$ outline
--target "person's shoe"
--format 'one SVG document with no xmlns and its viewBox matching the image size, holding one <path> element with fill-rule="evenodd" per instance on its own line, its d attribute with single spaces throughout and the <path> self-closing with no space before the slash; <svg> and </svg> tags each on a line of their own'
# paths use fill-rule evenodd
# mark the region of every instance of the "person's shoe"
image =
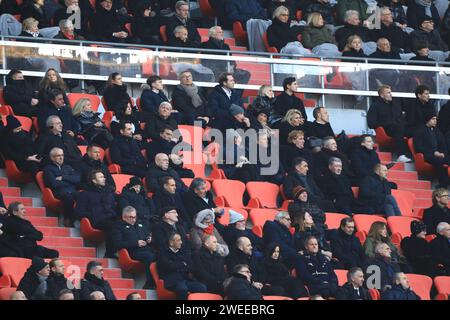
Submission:
<svg viewBox="0 0 450 320">
<path fill-rule="evenodd" d="M 405 163 L 412 162 L 412 159 L 409 158 L 404 155 L 401 155 L 397 158 L 396 162 L 400 162 Z"/>
<path fill-rule="evenodd" d="M 395 166 L 396 163 L 395 162 L 391 162 L 387 164 L 386 165 L 387 169 L 389 170 L 390 169 L 394 166 Z"/>
</svg>

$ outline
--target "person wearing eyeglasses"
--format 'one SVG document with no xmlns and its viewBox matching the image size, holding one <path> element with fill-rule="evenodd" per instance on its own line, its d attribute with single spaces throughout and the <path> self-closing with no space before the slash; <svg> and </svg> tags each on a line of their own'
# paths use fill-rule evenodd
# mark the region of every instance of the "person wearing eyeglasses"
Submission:
<svg viewBox="0 0 450 320">
<path fill-rule="evenodd" d="M 449 198 L 449 191 L 444 188 L 438 188 L 433 191 L 432 196 L 432 201 L 433 205 L 431 207 L 424 210 L 423 221 L 426 226 L 427 234 L 435 234 L 437 225 L 441 222 L 445 222 L 450 223 L 450 209 L 448 208 Z"/>
<path fill-rule="evenodd" d="M 263 300 L 260 288 L 259 288 L 252 283 L 252 274 L 250 270 L 248 265 L 244 264 L 237 264 L 233 269 L 232 277 L 227 279 L 224 284 L 225 290 L 225 294 L 228 300 Z"/>
<path fill-rule="evenodd" d="M 437 267 L 436 274 L 450 276 L 450 224 L 446 222 L 442 222 L 437 225 L 436 229 L 437 237 L 431 242 L 431 246 L 432 258 L 434 263 Z"/>
</svg>

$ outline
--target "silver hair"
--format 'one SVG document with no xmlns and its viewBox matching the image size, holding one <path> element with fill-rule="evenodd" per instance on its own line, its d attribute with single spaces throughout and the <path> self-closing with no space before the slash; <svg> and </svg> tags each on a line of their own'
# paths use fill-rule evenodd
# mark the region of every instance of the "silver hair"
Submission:
<svg viewBox="0 0 450 320">
<path fill-rule="evenodd" d="M 359 12 L 355 10 L 347 10 L 345 13 L 344 17 L 344 21 L 348 21 L 348 19 L 354 15 L 357 15 L 359 18 Z"/>
<path fill-rule="evenodd" d="M 383 242 L 379 242 L 375 247 L 375 253 L 378 253 L 379 255 L 381 248 L 381 247 L 386 246 L 384 245 L 388 245 L 387 244 Z"/>
<path fill-rule="evenodd" d="M 289 216 L 289 213 L 285 211 L 280 211 L 276 214 L 275 219 L 277 221 L 279 221 L 287 216 Z"/>
<path fill-rule="evenodd" d="M 55 153 L 60 151 L 64 152 L 64 150 L 60 148 L 56 147 L 55 147 L 51 149 L 49 153 L 50 157 L 52 157 Z"/>
<path fill-rule="evenodd" d="M 66 28 L 69 24 L 69 23 L 73 25 L 72 20 L 68 19 L 62 19 L 64 20 L 60 20 L 59 24 L 59 28 L 61 29 Z"/>
<path fill-rule="evenodd" d="M 444 229 L 446 229 L 449 224 L 446 222 L 441 222 L 437 225 L 436 230 L 436 231 L 439 235 Z"/>
<path fill-rule="evenodd" d="M 219 28 L 222 28 L 219 26 L 215 26 L 211 27 L 208 31 L 208 36 L 211 37 L 218 31 L 215 31 Z"/>
<path fill-rule="evenodd" d="M 179 32 L 183 30 L 187 30 L 188 29 L 184 26 L 180 25 L 176 27 L 175 28 L 173 32 L 175 36 L 178 32 Z"/>
<path fill-rule="evenodd" d="M 129 213 L 136 212 L 136 209 L 132 206 L 127 206 L 123 208 L 122 212 L 122 216 L 123 216 Z"/>
<path fill-rule="evenodd" d="M 55 115 L 52 115 L 48 117 L 46 121 L 46 127 L 48 128 L 52 126 L 53 126 L 53 121 L 57 119 L 60 119 L 60 117 Z"/>
<path fill-rule="evenodd" d="M 329 166 L 330 165 L 336 162 L 337 163 L 341 163 L 342 165 L 342 160 L 340 158 L 334 157 L 330 157 L 329 161 L 328 162 Z"/>
</svg>

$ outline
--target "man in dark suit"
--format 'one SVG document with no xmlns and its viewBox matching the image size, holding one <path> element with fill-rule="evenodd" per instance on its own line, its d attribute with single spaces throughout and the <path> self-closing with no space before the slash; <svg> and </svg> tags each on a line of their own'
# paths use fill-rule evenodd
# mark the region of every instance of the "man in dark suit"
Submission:
<svg viewBox="0 0 450 320">
<path fill-rule="evenodd" d="M 127 205 L 122 211 L 122 220 L 118 221 L 113 225 L 111 239 L 113 242 L 111 246 L 117 250 L 126 249 L 132 259 L 137 260 L 143 263 L 146 274 L 147 281 L 144 287 L 144 289 L 154 288 L 155 285 L 150 270 L 150 264 L 155 261 L 155 255 L 153 249 L 151 248 L 152 236 L 150 226 L 145 222 L 137 220 L 137 214 L 135 208 Z"/>
<path fill-rule="evenodd" d="M 166 27 L 166 34 L 168 38 L 169 42 L 174 39 L 174 31 L 177 26 L 183 26 L 187 29 L 189 36 L 189 40 L 194 43 L 196 47 L 200 47 L 201 37 L 194 22 L 189 18 L 189 4 L 184 1 L 178 1 L 175 6 L 175 15 L 169 18 Z"/>
<path fill-rule="evenodd" d="M 427 229 L 427 234 L 436 234 L 436 229 L 437 225 L 441 222 L 445 222 L 450 223 L 450 209 L 448 208 L 449 198 L 449 193 L 447 189 L 443 188 L 439 188 L 434 190 L 432 194 L 432 198 L 433 206 L 424 210 L 423 219 Z"/>
<path fill-rule="evenodd" d="M 337 300 L 372 300 L 370 295 L 368 291 L 364 286 L 364 274 L 361 268 L 357 267 L 354 267 L 347 272 L 347 276 L 348 282 L 342 286 L 337 290 L 336 297 Z"/>
<path fill-rule="evenodd" d="M 207 191 L 207 186 L 205 180 L 201 178 L 195 178 L 191 183 L 187 192 L 182 195 L 182 199 L 188 215 L 193 219 L 197 213 L 205 209 L 211 209 L 217 214 L 222 212 L 222 208 L 218 208 L 215 203 L 212 195 L 211 191 Z"/>
<path fill-rule="evenodd" d="M 450 225 L 446 222 L 442 222 L 438 224 L 436 230 L 437 236 L 431 243 L 432 258 L 435 265 L 442 265 L 442 270 L 438 270 L 445 273 L 446 276 L 450 276 Z"/>
</svg>

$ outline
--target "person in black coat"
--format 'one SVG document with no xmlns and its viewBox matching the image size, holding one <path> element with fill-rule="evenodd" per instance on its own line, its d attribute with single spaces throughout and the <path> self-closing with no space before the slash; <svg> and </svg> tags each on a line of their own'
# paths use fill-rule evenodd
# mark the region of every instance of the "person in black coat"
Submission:
<svg viewBox="0 0 450 320">
<path fill-rule="evenodd" d="M 132 124 L 128 122 L 120 122 L 120 132 L 121 136 L 116 138 L 111 144 L 110 149 L 111 162 L 120 165 L 122 173 L 134 175 L 141 177 L 145 176 L 147 169 L 147 164 L 145 159 L 141 152 L 140 146 L 137 140 L 133 138 Z"/>
<path fill-rule="evenodd" d="M 143 1 L 138 1 L 136 7 L 136 11 L 131 22 L 131 29 L 134 38 L 134 42 L 140 43 L 146 45 L 164 45 L 160 37 L 160 27 L 162 20 L 159 14 L 156 9 L 152 5 L 151 1 Z"/>
<path fill-rule="evenodd" d="M 267 37 L 269 45 L 277 48 L 279 53 L 288 43 L 292 42 L 299 41 L 298 36 L 301 31 L 297 28 L 291 28 L 290 23 L 291 25 L 291 20 L 289 19 L 285 22 L 280 19 L 280 17 L 275 17 L 272 19 L 272 23 L 267 29 Z"/>
<path fill-rule="evenodd" d="M 28 1 L 22 6 L 21 11 L 21 17 L 22 21 L 26 19 L 31 17 L 37 20 L 39 23 L 40 28 L 44 28 L 51 27 L 51 25 L 50 21 L 51 17 L 47 16 L 46 12 L 44 9 L 44 2 L 39 0 L 31 0 L 29 1 Z"/>
<path fill-rule="evenodd" d="M 401 86 L 402 75 L 401 71 L 395 69 L 389 70 L 383 69 L 385 70 L 372 70 L 369 74 L 369 82 L 371 90 L 378 90 L 379 86 L 383 84 L 389 85 L 395 90 L 399 90 Z M 377 41 L 377 48 L 375 52 L 369 55 L 369 58 L 383 59 L 396 60 L 401 60 L 401 58 L 398 50 L 391 48 L 391 44 L 389 40 L 385 38 L 379 38 Z M 401 63 L 400 62 L 383 62 L 387 64 L 392 64 Z"/>
<path fill-rule="evenodd" d="M 223 237 L 224 241 L 226 242 L 229 247 L 234 247 L 238 238 L 247 237 L 251 241 L 253 248 L 254 255 L 258 257 L 263 257 L 263 251 L 264 243 L 262 238 L 253 233 L 251 229 L 246 229 L 246 221 L 243 215 L 239 213 L 229 209 L 229 222 L 227 226 L 222 226 L 222 228 L 220 223 L 216 223 L 215 225 Z"/>
<path fill-rule="evenodd" d="M 74 297 L 78 298 L 78 291 L 72 287 L 69 288 L 68 284 L 70 281 L 65 276 L 65 267 L 64 263 L 61 259 L 55 258 L 50 261 L 49 264 L 50 270 L 50 274 L 47 280 L 47 291 L 46 295 L 50 298 L 54 300 L 59 300 L 61 290 L 69 290 L 73 293 Z"/>
<path fill-rule="evenodd" d="M 235 265 L 232 271 L 231 277 L 226 280 L 224 285 L 225 289 L 225 295 L 228 300 L 263 300 L 261 289 L 260 287 L 254 285 L 252 281 L 252 273 L 248 265 L 244 264 Z"/>
<path fill-rule="evenodd" d="M 436 229 L 437 225 L 441 222 L 446 222 L 450 224 L 450 209 L 448 208 L 449 198 L 449 192 L 444 188 L 438 188 L 433 191 L 432 196 L 432 200 L 433 204 L 431 207 L 424 210 L 423 219 L 427 229 L 427 234 L 436 234 Z"/>
<path fill-rule="evenodd" d="M 365 206 L 356 199 L 353 193 L 350 180 L 343 170 L 342 161 L 338 158 L 332 156 L 329 160 L 328 172 L 318 179 L 318 184 L 326 199 L 332 202 L 336 210 L 335 212 L 348 214 L 351 215 L 354 213 L 373 213 L 370 207 Z"/>
<path fill-rule="evenodd" d="M 401 242 L 401 248 L 404 255 L 413 269 L 415 274 L 422 274 L 427 275 L 433 272 L 432 268 L 431 255 L 431 247 L 429 243 L 425 238 L 426 234 L 426 225 L 421 221 L 417 221 L 413 220 L 415 221 L 411 221 L 411 236 L 403 238 Z"/>
<path fill-rule="evenodd" d="M 125 207 L 130 206 L 136 209 L 138 218 L 138 220 L 142 220 L 147 223 L 158 220 L 159 218 L 154 203 L 152 199 L 148 197 L 141 180 L 139 177 L 131 177 L 129 183 L 123 187 L 121 194 L 117 198 L 117 203 L 118 211 L 121 212 Z"/>
<path fill-rule="evenodd" d="M 372 299 L 368 291 L 364 286 L 364 273 L 361 268 L 355 267 L 348 271 L 347 276 L 348 282 L 339 288 L 336 293 L 336 300 L 372 300 Z"/>
<path fill-rule="evenodd" d="M 95 37 L 97 41 L 112 42 L 123 43 L 128 41 L 129 35 L 127 32 L 123 22 L 120 20 L 118 12 L 112 8 L 112 2 L 105 0 L 99 0 L 95 13 L 91 20 L 91 26 L 92 32 Z"/>
<path fill-rule="evenodd" d="M 293 166 L 295 169 L 285 177 L 283 184 L 284 193 L 287 199 L 295 199 L 294 192 L 294 188 L 298 186 L 304 187 L 308 193 L 310 200 L 318 204 L 321 209 L 328 212 L 335 212 L 335 208 L 332 202 L 326 200 L 322 192 L 317 185 L 312 175 L 313 174 L 308 174 L 309 169 L 308 167 L 308 163 L 305 159 L 301 158 L 296 158 L 293 162 Z"/>
<path fill-rule="evenodd" d="M 325 213 L 316 203 L 308 198 L 308 193 L 305 188 L 301 186 L 296 186 L 293 191 L 294 198 L 294 202 L 288 205 L 288 211 L 293 219 L 291 220 L 295 221 L 297 216 L 303 215 L 306 211 L 312 216 L 315 225 L 322 229 L 327 229 L 325 222 L 326 218 Z"/>
<path fill-rule="evenodd" d="M 430 90 L 427 86 L 423 85 L 416 86 L 415 93 L 416 99 L 407 99 L 404 104 L 405 116 L 406 116 L 405 135 L 411 138 L 415 133 L 418 127 L 422 126 L 429 119 L 424 119 L 424 115 L 435 111 L 435 106 L 429 98 Z"/>
<path fill-rule="evenodd" d="M 64 100 L 64 96 L 62 92 L 58 90 L 52 90 L 49 94 L 49 103 L 45 105 L 40 106 L 37 118 L 38 118 L 39 129 L 43 132 L 47 127 L 47 121 L 48 117 L 54 115 L 58 116 L 61 120 L 63 125 L 63 131 L 74 137 L 80 132 L 80 128 L 79 124 L 76 120 L 72 113 L 71 109 L 66 104 Z"/>
<path fill-rule="evenodd" d="M 75 219 L 80 220 L 83 218 L 88 218 L 94 228 L 102 230 L 107 234 L 106 245 L 106 251 L 105 256 L 110 257 L 114 256 L 114 252 L 111 246 L 112 242 L 110 238 L 112 227 L 118 216 L 115 209 L 115 196 L 113 191 L 106 183 L 106 179 L 101 171 L 92 171 L 88 177 L 88 185 L 85 191 L 78 194 L 74 211 Z"/>
<path fill-rule="evenodd" d="M 333 230 L 329 232 L 329 235 L 331 250 L 333 254 L 333 257 L 338 259 L 340 263 L 342 263 L 345 269 L 350 269 L 354 267 L 363 267 L 365 256 L 363 248 L 359 240 L 355 235 L 355 225 L 353 219 L 349 217 L 350 218 L 343 218 L 341 221 L 339 230 Z"/>
<path fill-rule="evenodd" d="M 206 285 L 196 280 L 192 275 L 194 264 L 193 264 L 190 251 L 184 249 L 183 242 L 181 235 L 172 231 L 172 233 L 168 235 L 168 243 L 158 252 L 157 259 L 157 267 L 160 278 L 164 281 L 164 287 L 168 290 L 173 291 L 177 294 L 177 298 L 181 300 L 186 300 L 188 293 L 204 292 L 208 291 Z"/>
<path fill-rule="evenodd" d="M 277 99 L 275 103 L 275 109 L 274 111 L 276 115 L 280 117 L 284 117 L 289 109 L 296 109 L 300 111 L 304 120 L 307 121 L 307 116 L 304 105 L 302 100 L 295 95 L 298 86 L 297 81 L 295 77 L 288 77 L 283 80 L 283 86 L 284 92 L 277 96 Z"/>
<path fill-rule="evenodd" d="M 212 209 L 216 213 L 220 213 L 221 209 L 217 207 L 214 201 L 211 191 L 207 191 L 207 187 L 205 179 L 200 178 L 196 178 L 190 183 L 189 190 L 182 195 L 183 203 L 187 213 L 190 217 L 192 221 L 196 214 L 201 211 L 205 209 Z"/>
<path fill-rule="evenodd" d="M 100 171 L 104 174 L 108 185 L 114 190 L 117 189 L 113 178 L 107 167 L 101 158 L 100 147 L 95 145 L 91 145 L 87 147 L 87 152 L 77 164 L 75 169 L 80 173 L 81 181 L 81 185 L 85 188 L 89 182 L 87 181 L 89 173 L 95 170 Z"/>
<path fill-rule="evenodd" d="M 41 160 L 37 153 L 30 133 L 23 130 L 20 122 L 13 115 L 7 115 L 7 122 L 4 145 L 2 151 L 3 155 L 6 160 L 13 160 L 19 170 L 32 173 L 33 177 L 39 170 Z"/>
<path fill-rule="evenodd" d="M 46 300 L 50 298 L 47 295 L 48 281 L 47 283 L 50 272 L 49 264 L 39 257 L 33 257 L 31 265 L 27 270 L 22 278 L 19 283 L 17 290 L 23 292 L 28 300 Z"/>
<path fill-rule="evenodd" d="M 425 125 L 418 127 L 413 139 L 414 144 L 414 148 L 417 153 L 422 153 L 426 162 L 432 165 L 435 169 L 437 173 L 439 182 L 439 187 L 447 188 L 450 183 L 450 178 L 448 175 L 448 169 L 444 165 L 450 164 L 450 159 L 445 139 L 440 130 L 436 128 L 437 124 L 437 117 L 434 111 L 428 111 L 423 113 Z"/>
<path fill-rule="evenodd" d="M 152 138 L 151 142 L 145 145 L 145 147 L 147 154 L 147 158 L 151 164 L 155 158 L 156 154 L 162 153 L 167 154 L 169 157 L 172 152 L 173 148 L 177 145 L 178 140 L 173 138 L 173 128 L 169 126 L 165 126 L 160 129 L 159 136 Z"/>
<path fill-rule="evenodd" d="M 65 224 L 68 225 L 72 223 L 74 198 L 76 193 L 76 189 L 81 180 L 79 173 L 69 165 L 64 163 L 64 151 L 59 148 L 53 148 L 50 152 L 50 158 L 52 163 L 44 167 L 43 174 L 44 182 L 45 186 L 51 189 L 55 197 L 63 202 L 64 206 L 64 210 Z"/>
<path fill-rule="evenodd" d="M 161 188 L 161 181 L 163 177 L 169 176 L 175 179 L 177 192 L 181 193 L 185 192 L 187 188 L 184 183 L 176 172 L 176 171 L 169 167 L 169 157 L 165 154 L 156 154 L 154 164 L 150 165 L 149 169 L 146 175 L 147 188 L 149 192 L 155 192 Z"/>
<path fill-rule="evenodd" d="M 160 134 L 161 130 L 166 127 L 172 128 L 172 130 L 177 130 L 178 126 L 177 116 L 174 115 L 175 111 L 173 111 L 172 106 L 169 102 L 162 102 L 158 107 L 158 112 L 148 117 L 145 128 L 144 132 L 146 137 L 153 139 L 157 138 Z"/>
<path fill-rule="evenodd" d="M 174 31 L 177 26 L 183 26 L 187 28 L 188 33 L 190 41 L 194 43 L 195 47 L 200 47 L 201 38 L 199 33 L 195 24 L 189 17 L 189 7 L 188 3 L 177 3 L 175 10 L 175 14 L 167 20 L 166 25 L 166 34 L 169 41 L 174 40 Z"/>
<path fill-rule="evenodd" d="M 450 128 L 450 102 L 449 100 L 446 104 L 442 105 L 439 111 L 438 116 L 439 121 L 438 122 L 438 127 L 444 135 L 449 136 Z M 450 141 L 447 137 L 447 147 L 450 148 Z"/>
<path fill-rule="evenodd" d="M 298 260 L 296 267 L 297 276 L 303 281 L 308 288 L 310 295 L 320 295 L 325 298 L 334 297 L 338 288 L 338 280 L 331 263 L 328 257 L 319 252 L 319 246 L 316 238 L 312 236 L 307 238 L 305 242 L 306 246 L 305 247 L 306 251 Z"/>
<path fill-rule="evenodd" d="M 108 79 L 107 84 L 103 92 L 103 97 L 106 104 L 105 109 L 113 111 L 117 113 L 121 110 L 123 106 L 128 104 L 132 100 L 127 92 L 127 86 L 123 83 L 121 74 L 117 72 L 113 72 L 115 73 L 110 74 Z"/>
<path fill-rule="evenodd" d="M 396 200 L 391 193 L 392 185 L 387 179 L 387 169 L 385 165 L 377 164 L 374 169 L 372 174 L 366 177 L 361 181 L 360 186 L 358 199 L 360 200 L 361 204 L 370 209 L 370 212 L 383 213 L 387 216 L 400 216 L 401 213 Z"/>
<path fill-rule="evenodd" d="M 282 287 L 285 291 L 284 295 L 296 299 L 309 296 L 306 288 L 302 281 L 299 278 L 291 276 L 289 270 L 286 266 L 283 260 L 282 251 L 280 245 L 277 243 L 271 243 L 266 246 L 266 253 L 262 263 L 266 273 L 266 283 L 272 285 Z"/>
<path fill-rule="evenodd" d="M 165 176 L 160 179 L 160 187 L 156 191 L 152 198 L 154 202 L 157 212 L 161 212 L 165 207 L 176 207 L 182 222 L 187 230 L 192 226 L 192 220 L 187 213 L 182 201 L 180 194 L 176 192 L 176 184 L 175 179 L 170 176 Z"/>
<path fill-rule="evenodd" d="M 331 126 L 329 116 L 328 110 L 323 106 L 319 106 L 313 109 L 313 113 L 314 121 L 308 124 L 309 136 L 313 136 L 321 139 L 327 137 L 332 137 L 337 138 Z M 343 150 L 344 150 L 343 146 L 338 146 Z"/>
<path fill-rule="evenodd" d="M 346 176 L 351 182 L 354 186 L 356 178 L 350 166 L 350 161 L 345 153 L 338 149 L 338 145 L 335 138 L 331 136 L 327 136 L 322 139 L 322 149 L 318 152 L 314 153 L 315 162 L 317 162 L 316 169 L 314 172 L 317 178 L 323 175 L 326 175 L 329 171 L 329 163 L 331 158 L 336 158 L 341 160 L 342 166 L 342 174 Z"/>
<path fill-rule="evenodd" d="M 122 249 L 126 249 L 132 259 L 139 261 L 144 265 L 147 281 L 144 288 L 150 288 L 155 286 L 150 270 L 150 264 L 155 261 L 155 255 L 151 245 L 152 240 L 151 227 L 145 222 L 137 220 L 137 216 L 136 209 L 130 206 L 126 206 L 122 211 L 122 220 L 115 222 L 111 230 L 111 243 L 110 247 L 113 247 L 116 252 Z"/>
<path fill-rule="evenodd" d="M 411 160 L 408 158 L 403 159 L 401 156 L 409 153 L 408 148 L 404 140 L 405 132 L 405 117 L 399 100 L 392 98 L 391 89 L 389 85 L 383 85 L 378 90 L 378 96 L 371 105 L 367 114 L 367 123 L 370 129 L 375 129 L 381 126 L 388 135 L 394 139 L 397 153 L 399 154 L 399 159 L 396 161 L 403 160 Z"/>
<path fill-rule="evenodd" d="M 73 137 L 68 133 L 63 131 L 63 124 L 60 118 L 56 116 L 50 116 L 46 121 L 47 130 L 39 136 L 36 142 L 36 149 L 37 153 L 42 159 L 42 166 L 51 163 L 50 152 L 53 148 L 59 148 L 63 150 L 66 163 L 74 167 L 78 164 L 82 157 L 81 153 Z"/>
<path fill-rule="evenodd" d="M 252 276 L 251 276 L 253 283 L 256 284 L 264 295 L 284 295 L 284 289 L 279 286 L 271 286 L 266 283 L 266 277 L 267 275 L 264 268 L 263 268 L 261 259 L 256 257 L 253 249 L 252 244 L 249 239 L 245 237 L 240 237 L 236 242 L 234 249 L 231 250 L 230 254 L 226 257 L 225 262 L 227 267 L 227 271 L 230 273 L 234 270 L 235 266 L 242 264 L 246 264 L 249 268 L 251 272 Z"/>
<path fill-rule="evenodd" d="M 294 130 L 289 132 L 287 139 L 287 145 L 280 145 L 280 160 L 282 164 L 286 171 L 290 171 L 294 169 L 292 165 L 294 159 L 299 158 L 303 158 L 307 160 L 308 164 L 312 164 L 310 169 L 314 172 L 316 172 L 316 167 L 314 164 L 312 151 L 305 147 L 305 133 L 300 130 Z"/>
<path fill-rule="evenodd" d="M 403 273 L 396 273 L 394 277 L 394 282 L 392 287 L 384 292 L 381 296 L 382 300 L 402 300 L 400 301 L 411 300 L 415 301 L 417 300 L 421 300 L 420 296 L 418 296 L 411 288 L 407 276 Z"/>
<path fill-rule="evenodd" d="M 28 82 L 29 81 L 25 80 L 21 71 L 17 69 L 12 69 L 6 77 L 6 85 L 3 90 L 3 96 L 6 104 L 11 105 L 15 115 L 25 116 L 29 117 L 36 116 L 38 111 L 37 104 L 38 106 L 39 101 L 36 97 L 36 93 Z"/>
<path fill-rule="evenodd" d="M 211 235 L 207 235 L 202 239 L 203 245 L 199 252 L 193 255 L 193 265 L 194 275 L 196 278 L 207 286 L 207 291 L 211 293 L 219 294 L 223 295 L 224 293 L 223 283 L 225 279 L 226 272 L 225 271 L 224 257 L 220 256 L 217 252 L 217 240 L 215 236 Z"/>
<path fill-rule="evenodd" d="M 238 90 L 234 90 L 235 81 L 234 76 L 230 73 L 222 73 L 218 80 L 219 84 L 214 87 L 208 98 L 208 109 L 210 110 L 213 120 L 210 125 L 215 128 L 218 127 L 223 127 L 229 125 L 229 121 L 226 123 L 223 122 L 227 119 L 231 105 L 236 104 L 234 105 L 242 106 L 241 94 Z"/>
<path fill-rule="evenodd" d="M 355 35 L 359 36 L 363 42 L 367 42 L 371 40 L 369 36 L 370 30 L 360 23 L 359 15 L 360 14 L 356 13 L 351 15 L 346 14 L 346 20 L 342 28 L 337 29 L 334 35 L 338 45 L 339 50 L 342 51 L 346 45 L 348 37 Z"/>
<path fill-rule="evenodd" d="M 381 38 L 385 38 L 391 42 L 393 46 L 394 50 L 398 51 L 402 48 L 404 52 L 410 52 L 411 48 L 410 37 L 408 33 L 404 32 L 400 26 L 398 26 L 396 22 L 394 22 L 393 16 L 389 8 L 382 8 L 380 18 L 380 28 L 375 28 L 370 31 L 370 36 L 371 40 L 376 42 Z"/>
<path fill-rule="evenodd" d="M 299 255 L 297 250 L 296 250 L 294 237 L 289 229 L 291 226 L 291 218 L 287 212 L 281 212 L 276 215 L 275 221 L 266 221 L 263 227 L 263 238 L 266 249 L 271 243 L 275 243 L 279 244 L 281 250 L 284 252 L 285 264 L 290 267 L 294 266 L 295 262 Z"/>
<path fill-rule="evenodd" d="M 8 215 L 3 219 L 5 237 L 8 239 L 8 242 L 13 243 L 15 247 L 19 249 L 22 254 L 25 258 L 39 257 L 44 258 L 54 258 L 60 256 L 57 250 L 47 248 L 36 243 L 43 240 L 43 233 L 36 229 L 30 221 L 26 219 L 26 210 L 24 205 L 19 202 L 12 202 L 8 208 Z"/>
<path fill-rule="evenodd" d="M 376 245 L 375 250 L 375 258 L 370 260 L 366 260 L 366 267 L 372 266 L 369 268 L 365 268 L 362 270 L 367 270 L 368 273 L 371 269 L 373 273 L 373 265 L 379 268 L 379 274 L 378 272 L 380 287 L 376 288 L 381 292 L 386 291 L 386 286 L 390 286 L 394 280 L 395 274 L 401 272 L 401 269 L 398 263 L 392 261 L 391 256 L 391 250 L 388 244 L 380 242 Z M 367 273 L 366 278 L 370 277 L 373 274 Z"/>
<path fill-rule="evenodd" d="M 116 300 L 116 298 L 109 282 L 103 278 L 103 268 L 100 262 L 94 261 L 90 261 L 86 268 L 87 270 L 84 276 L 84 279 L 81 280 L 81 285 L 80 296 L 81 300 L 90 300 L 90 296 L 92 292 L 99 291 L 104 294 L 106 300 Z"/>
<path fill-rule="evenodd" d="M 146 118 L 153 115 L 157 113 L 160 105 L 163 102 L 169 102 L 168 98 L 163 90 L 162 78 L 156 75 L 152 75 L 147 79 L 146 84 L 142 85 L 142 90 L 140 102 L 142 112 L 144 113 Z"/>
<path fill-rule="evenodd" d="M 289 144 L 289 135 L 294 131 L 299 132 L 297 131 L 302 131 L 305 137 L 309 137 L 310 133 L 309 132 L 309 123 L 304 119 L 302 114 L 299 110 L 295 109 L 291 109 L 287 111 L 286 115 L 282 118 L 280 122 L 274 124 L 274 128 L 279 128 L 279 140 L 281 146 Z"/>
<path fill-rule="evenodd" d="M 354 148 L 350 155 L 351 166 L 356 177 L 360 182 L 365 177 L 371 174 L 375 165 L 380 163 L 380 160 L 374 148 L 374 141 L 370 135 L 361 135 L 360 140 L 361 141 L 360 145 Z"/>
<path fill-rule="evenodd" d="M 166 247 L 169 240 L 169 235 L 173 232 L 180 234 L 182 241 L 184 245 L 184 250 L 189 250 L 189 245 L 187 237 L 187 233 L 183 225 L 179 220 L 177 210 L 177 208 L 173 207 L 165 207 L 160 211 L 161 221 L 156 224 L 153 229 L 152 240 L 153 244 L 157 251 L 161 251 Z"/>
<path fill-rule="evenodd" d="M 7 209 L 4 207 L 3 198 L 0 191 L 0 258 L 5 257 L 22 257 L 23 254 L 20 248 L 16 245 L 15 241 L 6 235 L 2 229 L 4 227 L 4 223 L 7 218 Z"/>
<path fill-rule="evenodd" d="M 197 87 L 193 82 L 192 72 L 188 71 L 180 72 L 179 79 L 180 77 L 180 85 L 175 86 L 172 93 L 172 103 L 175 109 L 179 111 L 182 115 L 182 124 L 193 125 L 195 121 L 200 121 L 203 127 L 209 123 L 210 117 L 210 113 L 208 109 L 207 101 L 202 88 Z"/>
<path fill-rule="evenodd" d="M 438 224 L 436 230 L 437 234 L 436 238 L 432 240 L 431 244 L 431 248 L 432 260 L 436 268 L 440 269 L 435 271 L 439 275 L 443 275 L 450 276 L 450 226 L 447 222 L 442 222 Z"/>
</svg>

